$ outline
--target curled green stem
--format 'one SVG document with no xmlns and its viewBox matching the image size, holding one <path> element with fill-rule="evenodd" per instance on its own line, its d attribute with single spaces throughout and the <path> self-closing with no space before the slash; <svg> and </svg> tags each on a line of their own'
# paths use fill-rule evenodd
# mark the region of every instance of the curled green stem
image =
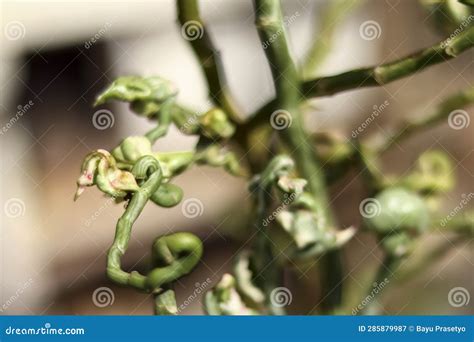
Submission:
<svg viewBox="0 0 474 342">
<path fill-rule="evenodd" d="M 189 273 L 197 264 L 202 256 L 203 250 L 202 244 L 199 238 L 190 233 L 181 232 L 163 236 L 156 239 L 152 247 L 152 260 L 153 268 L 147 275 L 143 275 L 136 271 L 128 272 L 122 269 L 121 259 L 127 250 L 133 225 L 148 201 L 157 191 L 162 183 L 163 177 L 159 162 L 153 156 L 144 156 L 137 161 L 132 170 L 134 177 L 138 180 L 143 182 L 138 191 L 133 194 L 124 213 L 118 221 L 114 241 L 108 253 L 107 262 L 107 275 L 113 281 L 119 284 L 133 287 L 142 291 L 154 293 L 155 299 L 155 311 L 162 314 L 177 314 L 174 293 L 169 287 L 171 283 Z"/>
</svg>

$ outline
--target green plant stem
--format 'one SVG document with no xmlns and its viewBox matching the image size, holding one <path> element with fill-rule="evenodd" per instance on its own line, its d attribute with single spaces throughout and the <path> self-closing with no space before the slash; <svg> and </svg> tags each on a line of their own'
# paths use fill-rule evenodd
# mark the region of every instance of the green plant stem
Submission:
<svg viewBox="0 0 474 342">
<path fill-rule="evenodd" d="M 281 136 L 295 160 L 300 173 L 308 181 L 308 185 L 311 192 L 321 209 L 321 213 L 329 225 L 334 222 L 329 206 L 329 202 L 323 173 L 312 147 L 308 136 L 304 129 L 303 118 L 299 106 L 301 100 L 299 91 L 300 83 L 297 71 L 290 54 L 284 28 L 280 4 L 278 0 L 254 0 L 257 27 L 262 45 L 266 45 L 270 42 L 265 50 L 269 62 L 275 85 L 276 95 L 276 102 L 273 108 L 286 111 L 291 115 L 292 121 L 288 128 L 281 131 Z M 327 295 L 322 304 L 327 308 L 340 304 L 342 289 L 342 268 L 339 251 L 328 252 L 323 261 L 326 268 L 332 270 L 327 273 L 327 278 L 324 285 Z"/>
<path fill-rule="evenodd" d="M 174 105 L 174 98 L 166 101 L 161 105 L 160 114 L 158 119 L 158 123 L 157 127 L 147 132 L 145 136 L 149 139 L 152 145 L 160 138 L 166 135 L 172 121 L 172 112 Z"/>
<path fill-rule="evenodd" d="M 364 0 L 333 0 L 328 2 L 323 12 L 317 15 L 317 20 L 321 22 L 320 28 L 314 36 L 314 39 L 308 52 L 304 63 L 302 67 L 302 71 L 303 79 L 307 79 L 315 77 L 318 70 L 322 63 L 331 51 L 334 34 L 339 26 L 338 24 L 344 20 L 344 18 L 356 8 L 364 3 Z"/>
<path fill-rule="evenodd" d="M 473 103 L 474 103 L 474 87 L 465 90 L 451 96 L 443 100 L 430 115 L 426 115 L 420 119 L 400 123 L 399 125 L 380 136 L 376 136 L 367 144 L 373 147 L 379 153 L 383 153 L 402 140 L 407 138 L 419 130 L 429 128 L 445 120 L 453 111 L 461 109 Z"/>
<path fill-rule="evenodd" d="M 404 268 L 401 260 L 388 256 L 384 259 L 383 263 L 379 268 L 378 272 L 375 278 L 378 285 L 388 278 L 389 282 L 383 287 L 383 291 L 379 291 L 376 296 L 372 299 L 371 303 L 374 303 L 374 300 L 383 296 L 383 295 L 389 288 L 420 275 L 428 269 L 432 265 L 447 255 L 451 249 L 451 248 L 468 239 L 465 235 L 460 235 L 447 242 L 441 243 L 431 250 L 416 263 L 408 268 Z M 367 313 L 372 314 L 376 314 L 376 309 L 374 304 L 370 304 L 360 312 L 362 314 Z M 397 272 L 397 277 L 391 277 L 391 274 Z M 370 294 L 371 290 L 367 292 Z M 365 298 L 364 296 L 361 301 Z"/>
<path fill-rule="evenodd" d="M 195 267 L 202 255 L 202 243 L 195 235 L 183 232 L 162 236 L 155 240 L 152 247 L 152 259 L 154 268 L 145 276 L 136 271 L 128 272 L 122 270 L 121 259 L 127 250 L 132 228 L 134 223 L 144 208 L 149 199 L 156 193 L 162 182 L 163 178 L 162 170 L 158 161 L 152 156 L 144 156 L 137 161 L 132 170 L 133 176 L 139 180 L 147 179 L 132 196 L 124 213 L 118 221 L 114 241 L 108 252 L 107 259 L 107 274 L 110 279 L 119 284 L 133 287 L 146 292 L 159 293 L 163 291 L 162 285 L 167 285 L 187 274 Z"/>
<path fill-rule="evenodd" d="M 128 248 L 132 227 L 134 223 L 144 208 L 150 197 L 158 188 L 162 180 L 162 175 L 161 170 L 154 173 L 136 193 L 131 198 L 124 213 L 117 222 L 115 237 L 113 243 L 108 252 L 107 261 L 107 274 L 110 279 L 119 284 L 131 286 L 145 292 L 146 288 L 146 276 L 142 275 L 135 271 L 129 273 L 123 270 L 121 264 L 121 259 Z"/>
<path fill-rule="evenodd" d="M 446 256 L 453 246 L 455 246 L 462 242 L 467 240 L 466 236 L 460 235 L 449 241 L 441 243 L 436 246 L 426 254 L 423 258 L 413 265 L 407 268 L 401 269 L 398 274 L 396 280 L 397 284 L 402 282 L 420 275 L 439 260 Z"/>
<path fill-rule="evenodd" d="M 264 220 L 268 217 L 268 211 L 272 203 L 271 188 L 271 182 L 268 186 L 262 185 L 257 194 L 257 211 L 256 220 L 257 236 L 255 240 L 254 251 L 253 264 L 257 271 L 258 276 L 255 280 L 263 290 L 266 296 L 266 304 L 272 315 L 284 315 L 285 311 L 284 308 L 274 305 L 270 299 L 271 291 L 280 285 L 283 277 L 283 270 L 281 266 L 273 260 L 270 242 L 267 234 L 263 225 Z M 268 266 L 273 263 L 272 267 Z"/>
<path fill-rule="evenodd" d="M 291 88 L 298 86 L 296 69 L 292 63 L 288 48 L 284 39 L 276 39 L 265 51 L 269 60 L 274 80 L 280 80 L 275 82 L 276 93 L 280 108 L 289 111 L 291 114 L 298 105 L 298 93 Z M 256 25 L 262 42 L 269 41 L 272 35 L 283 29 L 281 12 L 278 1 L 259 0 L 255 0 L 254 4 L 256 16 Z M 261 256 L 260 259 L 264 260 L 267 264 L 273 261 L 269 258 L 270 242 L 266 234 L 262 234 L 257 248 L 268 256 Z M 260 191 L 259 197 L 263 197 L 258 201 L 259 208 L 257 208 L 259 220 L 257 224 L 261 226 L 266 212 L 264 207 L 270 199 L 266 191 Z M 271 289 L 265 289 L 268 298 Z M 268 268 L 266 264 L 259 267 L 264 269 Z M 283 31 L 279 32 L 281 37 Z M 288 69 L 282 66 L 287 65 Z M 280 284 L 274 284 L 275 287 Z M 262 230 L 263 226 L 258 229 Z M 279 270 L 280 274 L 283 271 Z M 262 178 L 267 177 L 263 175 Z M 279 278 L 275 276 L 272 278 Z"/>
<path fill-rule="evenodd" d="M 317 78 L 303 83 L 301 96 L 307 98 L 327 96 L 336 94 L 340 92 L 388 84 L 389 83 L 414 74 L 431 66 L 456 57 L 474 46 L 474 26 L 452 39 L 447 45 L 444 41 L 428 48 L 390 63 L 354 70 L 331 76 Z M 272 112 L 268 109 L 275 108 L 277 99 L 273 99 L 254 112 L 244 124 L 245 127 L 252 127 L 267 122 Z"/>
<path fill-rule="evenodd" d="M 436 45 L 409 56 L 390 63 L 384 64 L 378 66 L 353 70 L 338 75 L 319 78 L 303 83 L 302 90 L 305 97 L 324 96 L 332 95 L 336 93 L 356 88 L 360 88 L 384 85 L 424 69 L 429 66 L 437 64 L 456 57 L 474 45 L 474 27 L 471 27 L 454 38 L 450 41 L 442 42 Z"/>
<path fill-rule="evenodd" d="M 392 275 L 398 267 L 401 261 L 401 259 L 390 255 L 386 255 L 383 261 L 378 270 L 373 283 L 370 283 L 378 287 L 381 283 L 388 284 Z M 377 314 L 377 309 L 376 307 L 377 299 L 380 298 L 387 286 L 386 285 L 381 288 L 377 290 L 379 291 L 372 296 L 370 303 L 359 313 L 363 315 L 368 313 L 371 314 Z M 373 292 L 373 287 L 370 287 L 366 296 L 362 298 L 361 302 L 369 295 Z"/>
<path fill-rule="evenodd" d="M 241 111 L 232 96 L 228 87 L 223 67 L 218 49 L 215 47 L 203 21 L 200 16 L 199 9 L 199 5 L 197 0 L 177 0 L 178 20 L 184 29 L 185 25 L 191 23 L 197 26 L 197 37 L 188 40 L 193 50 L 196 55 L 203 70 L 209 89 L 209 96 L 216 104 L 224 109 L 228 114 L 232 121 L 237 123 L 242 122 Z"/>
</svg>

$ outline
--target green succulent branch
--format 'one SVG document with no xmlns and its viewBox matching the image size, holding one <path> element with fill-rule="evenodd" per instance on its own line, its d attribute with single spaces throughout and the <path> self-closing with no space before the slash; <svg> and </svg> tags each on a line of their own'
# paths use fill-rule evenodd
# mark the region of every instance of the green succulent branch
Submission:
<svg viewBox="0 0 474 342">
<path fill-rule="evenodd" d="M 332 95 L 347 90 L 384 85 L 412 74 L 433 65 L 441 63 L 458 56 L 465 51 L 474 46 L 474 27 L 471 27 L 451 40 L 443 41 L 436 45 L 409 56 L 390 63 L 380 65 L 373 67 L 359 69 L 346 72 L 338 75 L 318 78 L 305 82 L 302 87 L 302 92 L 307 97 L 316 97 Z"/>
<path fill-rule="evenodd" d="M 197 237 L 189 233 L 177 233 L 160 237 L 154 242 L 152 250 L 152 257 L 155 268 L 146 276 L 136 271 L 127 272 L 122 269 L 121 260 L 128 247 L 133 225 L 148 201 L 162 183 L 163 175 L 158 161 L 150 156 L 144 156 L 138 160 L 132 169 L 132 173 L 136 179 L 141 179 L 145 180 L 140 189 L 133 194 L 122 217 L 118 221 L 114 241 L 108 252 L 107 263 L 107 274 L 109 278 L 118 284 L 133 287 L 140 290 L 153 293 L 155 297 L 155 310 L 157 314 L 177 314 L 173 291 L 164 287 L 187 274 L 195 267 L 202 255 L 202 243 Z"/>
<path fill-rule="evenodd" d="M 300 79 L 289 50 L 279 0 L 255 0 L 256 23 L 262 43 L 273 39 L 269 47 L 265 50 L 270 66 L 275 84 L 276 96 L 276 109 L 286 111 L 291 116 L 291 123 L 287 129 L 281 131 L 282 138 L 295 159 L 299 172 L 308 182 L 308 186 L 320 209 L 319 215 L 323 216 L 328 225 L 334 225 L 334 219 L 329 206 L 329 201 L 322 169 L 311 145 L 307 134 L 304 130 L 303 117 L 299 107 L 301 99 L 300 94 Z M 339 252 L 335 250 L 327 253 L 324 258 L 323 262 L 327 277 L 324 287 L 326 295 L 323 304 L 326 308 L 339 305 L 342 298 L 342 285 L 343 273 Z"/>
<path fill-rule="evenodd" d="M 242 121 L 242 114 L 235 100 L 232 96 L 227 83 L 219 51 L 214 45 L 203 20 L 201 19 L 199 11 L 199 5 L 197 0 L 177 0 L 178 19 L 182 27 L 182 34 L 189 35 L 187 39 L 191 45 L 203 69 L 204 73 L 209 89 L 209 97 L 215 102 L 217 106 L 222 107 L 229 115 L 232 120 L 237 123 Z"/>
<path fill-rule="evenodd" d="M 353 0 L 339 0 L 332 2 L 323 21 L 322 34 L 315 36 L 301 74 L 293 61 L 289 47 L 280 2 L 276 0 L 254 0 L 256 27 L 272 73 L 276 96 L 244 122 L 227 85 L 220 57 L 200 16 L 198 0 L 177 0 L 178 18 L 182 26 L 183 39 L 188 40 L 202 67 L 209 89 L 209 96 L 217 106 L 199 114 L 177 102 L 177 90 L 171 82 L 160 77 L 127 76 L 118 78 L 97 98 L 96 106 L 111 100 L 127 102 L 134 113 L 153 121 L 155 127 L 144 134 L 125 138 L 110 152 L 101 148 L 91 152 L 84 158 L 75 199 L 79 197 L 86 187 L 94 186 L 117 202 L 125 202 L 125 209 L 116 226 L 116 234 L 107 256 L 107 275 L 113 282 L 153 295 L 155 314 L 173 315 L 178 313 L 173 283 L 193 270 L 202 258 L 203 248 L 200 239 L 191 233 L 181 232 L 157 237 L 152 246 L 150 271 L 145 274 L 123 269 L 122 258 L 127 250 L 134 224 L 148 202 L 167 208 L 178 205 L 184 196 L 183 190 L 172 182 L 175 177 L 194 165 L 207 165 L 222 168 L 233 175 L 250 178 L 249 190 L 254 199 L 255 239 L 237 255 L 231 274 L 226 274 L 204 297 L 205 310 L 210 315 L 259 314 L 284 314 L 285 310 L 275 300 L 273 291 L 283 285 L 284 269 L 321 258 L 322 307 L 323 313 L 334 313 L 343 308 L 344 277 L 341 258 L 342 248 L 357 232 L 355 226 L 338 230 L 335 216 L 330 207 L 328 184 L 334 183 L 352 167 L 362 173 L 366 190 L 378 206 L 379 213 L 362 213 L 361 229 L 373 233 L 386 257 L 374 279 L 380 282 L 397 270 L 410 254 L 417 239 L 431 229 L 443 194 L 452 189 L 454 181 L 452 164 L 443 152 L 427 151 L 419 156 L 415 166 L 409 173 L 399 176 L 385 174 L 379 166 L 379 156 L 393 145 L 417 131 L 449 119 L 452 113 L 474 102 L 474 88 L 469 88 L 442 101 L 434 112 L 417 120 L 402 122 L 384 136 L 366 140 L 348 140 L 330 132 L 319 132 L 311 136 L 304 130 L 304 102 L 310 98 L 333 95 L 343 91 L 383 85 L 414 74 L 430 66 L 456 57 L 474 45 L 474 27 L 470 26 L 441 43 L 390 63 L 349 71 L 341 74 L 311 79 L 329 50 L 335 27 L 334 22 L 361 3 Z M 198 136 L 198 144 L 188 151 L 159 152 L 152 149 L 156 141 L 166 136 L 172 124 L 184 134 Z M 456 234 L 456 243 L 472 236 L 473 226 L 472 213 L 440 222 L 446 231 Z M 252 135 L 263 128 L 261 137 L 272 149 L 256 163 L 248 156 L 252 149 Z M 287 127 L 274 133 L 268 125 L 268 119 L 281 112 L 287 118 Z M 242 159 L 238 158 L 230 148 L 235 142 L 242 150 Z M 445 251 L 439 247 L 428 258 L 443 256 Z M 374 308 L 367 308 L 362 313 L 369 313 Z"/>
<path fill-rule="evenodd" d="M 392 82 L 415 74 L 429 67 L 446 61 L 456 57 L 474 46 L 474 26 L 466 30 L 451 40 L 445 40 L 433 46 L 402 58 L 396 61 L 385 64 L 358 69 L 331 76 L 320 77 L 303 82 L 301 88 L 301 97 L 308 99 L 333 95 L 337 94 L 344 91 L 356 90 L 368 87 L 374 87 L 388 84 Z M 275 107 L 276 99 L 273 99 L 255 111 L 245 123 L 245 127 L 252 127 L 267 122 L 271 113 L 268 109 Z"/>
</svg>

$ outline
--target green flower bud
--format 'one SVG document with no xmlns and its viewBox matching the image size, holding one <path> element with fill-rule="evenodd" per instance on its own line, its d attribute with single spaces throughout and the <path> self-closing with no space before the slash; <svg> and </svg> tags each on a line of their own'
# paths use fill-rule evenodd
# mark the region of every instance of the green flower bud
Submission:
<svg viewBox="0 0 474 342">
<path fill-rule="evenodd" d="M 401 188 L 396 187 L 394 188 L 388 188 L 378 194 L 375 198 L 374 204 L 376 208 L 370 215 L 365 215 L 364 220 L 368 228 L 380 233 L 387 234 L 396 231 L 410 231 L 423 232 L 428 228 L 429 222 L 429 214 L 427 206 L 423 200 L 417 193 Z"/>
<path fill-rule="evenodd" d="M 210 138 L 229 138 L 234 134 L 235 130 L 235 126 L 231 123 L 226 114 L 221 108 L 215 108 L 210 110 L 203 115 L 199 117 L 199 122 L 204 135 Z"/>
<path fill-rule="evenodd" d="M 405 232 L 398 232 L 398 233 L 387 235 L 382 241 L 382 246 L 385 251 L 390 255 L 394 257 L 400 258 L 406 256 L 412 251 L 413 247 L 413 239 Z"/>
<path fill-rule="evenodd" d="M 123 140 L 120 145 L 113 150 L 112 154 L 117 160 L 125 162 L 129 162 L 134 163 L 140 158 L 146 155 L 152 155 L 152 151 L 151 142 L 146 137 L 142 136 L 131 136 Z"/>
<path fill-rule="evenodd" d="M 429 194 L 436 194 L 451 190 L 454 184 L 453 167 L 451 162 L 447 155 L 440 151 L 427 151 L 418 158 L 416 169 L 406 177 L 399 181 L 404 186 L 413 190 Z"/>
<path fill-rule="evenodd" d="M 177 95 L 177 90 L 171 82 L 159 77 L 149 77 L 125 76 L 117 79 L 103 92 L 97 98 L 95 105 L 99 105 L 111 100 L 117 100 L 131 103 L 132 110 L 141 115 L 150 116 L 159 112 L 161 104 Z"/>
<path fill-rule="evenodd" d="M 86 156 L 81 169 L 81 175 L 77 181 L 77 186 L 78 186 L 75 197 L 75 201 L 80 196 L 86 187 L 96 185 L 100 190 L 109 195 L 116 198 L 123 198 L 129 192 L 137 191 L 139 188 L 134 177 L 130 172 L 121 170 L 117 168 L 116 162 L 112 155 L 107 150 L 97 150 Z"/>
<path fill-rule="evenodd" d="M 212 166 L 217 167 L 222 167 L 228 172 L 236 176 L 241 176 L 245 174 L 244 169 L 240 165 L 239 161 L 233 152 L 227 151 L 223 148 L 217 145 L 211 145 L 196 155 L 195 160 L 197 164 L 203 164 Z"/>
</svg>

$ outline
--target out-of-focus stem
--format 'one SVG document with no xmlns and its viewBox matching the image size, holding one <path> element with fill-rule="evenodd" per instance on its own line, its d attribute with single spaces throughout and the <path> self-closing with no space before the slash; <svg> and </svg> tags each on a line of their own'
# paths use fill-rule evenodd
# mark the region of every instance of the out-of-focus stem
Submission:
<svg viewBox="0 0 474 342">
<path fill-rule="evenodd" d="M 299 90 L 300 84 L 299 76 L 290 54 L 285 31 L 280 4 L 278 0 L 255 0 L 256 24 L 262 44 L 268 46 L 265 51 L 270 66 L 274 81 L 276 93 L 276 100 L 274 108 L 287 113 L 291 118 L 291 124 L 285 129 L 280 131 L 283 140 L 291 152 L 300 173 L 308 182 L 309 189 L 322 210 L 319 214 L 325 217 L 327 224 L 333 224 L 333 218 L 330 211 L 326 185 L 320 164 L 316 157 L 307 134 L 304 129 L 303 117 L 299 107 L 301 99 Z M 340 304 L 342 289 L 342 269 L 340 255 L 336 250 L 327 254 L 324 258 L 324 263 L 328 271 L 324 286 L 327 293 L 323 305 L 327 308 Z"/>
<path fill-rule="evenodd" d="M 377 86 L 386 84 L 414 74 L 431 66 L 456 57 L 474 46 L 474 26 L 450 40 L 441 42 L 433 46 L 390 63 L 354 70 L 331 76 L 321 77 L 303 82 L 302 91 L 302 95 L 306 98 L 319 97 L 333 95 L 345 91 Z M 245 123 L 244 126 L 251 127 L 266 121 L 272 112 L 268 108 L 275 108 L 277 99 L 273 99 L 255 111 Z"/>
<path fill-rule="evenodd" d="M 242 121 L 241 111 L 237 105 L 229 90 L 219 52 L 217 48 L 215 47 L 203 21 L 200 16 L 198 0 L 177 0 L 178 19 L 183 29 L 184 34 L 186 34 L 186 29 L 194 29 L 193 36 L 187 39 L 197 57 L 202 68 L 209 87 L 209 96 L 216 104 L 224 109 L 232 120 L 237 123 Z"/>
<path fill-rule="evenodd" d="M 375 148 L 378 153 L 383 153 L 397 143 L 406 138 L 412 135 L 419 130 L 426 129 L 446 119 L 450 114 L 456 110 L 459 110 L 473 103 L 474 103 L 474 87 L 469 88 L 469 89 L 462 91 L 447 98 L 442 101 L 431 114 L 425 116 L 420 119 L 401 123 L 397 126 L 382 135 L 374 137 L 373 143 L 368 144 Z"/>
<path fill-rule="evenodd" d="M 335 32 L 339 26 L 338 23 L 343 21 L 348 14 L 366 1 L 362 0 L 330 0 L 327 4 L 323 12 L 317 15 L 317 20 L 321 22 L 320 28 L 314 36 L 314 39 L 306 57 L 305 63 L 303 64 L 301 73 L 304 79 L 307 79 L 315 77 L 318 70 L 322 63 L 330 52 L 332 47 L 333 37 Z"/>
</svg>

